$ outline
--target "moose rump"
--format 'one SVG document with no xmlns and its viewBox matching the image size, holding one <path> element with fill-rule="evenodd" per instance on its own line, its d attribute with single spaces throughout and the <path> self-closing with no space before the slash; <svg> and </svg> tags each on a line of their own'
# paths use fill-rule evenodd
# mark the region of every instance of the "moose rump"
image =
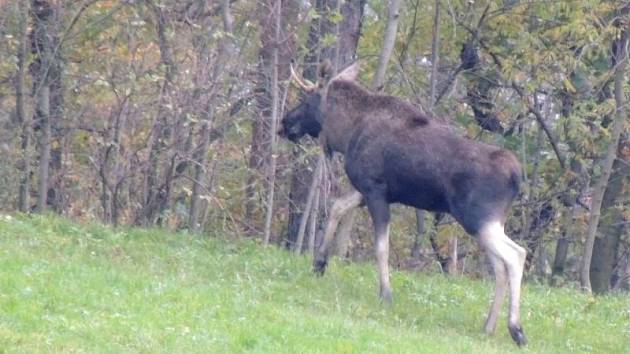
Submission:
<svg viewBox="0 0 630 354">
<path fill-rule="evenodd" d="M 388 262 L 389 240 L 390 203 L 399 203 L 430 211 L 450 213 L 468 233 L 477 238 L 487 254 L 494 271 L 496 280 L 495 296 L 484 327 L 488 333 L 495 330 L 497 318 L 509 284 L 510 300 L 508 329 L 516 344 L 523 345 L 527 342 L 520 323 L 520 288 L 526 251 L 507 237 L 503 231 L 510 204 L 517 195 L 521 172 L 520 165 L 513 154 L 500 148 L 461 137 L 446 126 L 432 121 L 411 105 L 395 97 L 372 93 L 354 81 L 358 73 L 358 64 L 351 66 L 332 79 L 327 64 L 320 66 L 320 78 L 317 85 L 306 83 L 292 71 L 295 79 L 307 92 L 301 104 L 283 116 L 280 134 L 295 142 L 307 134 L 318 138 L 327 153 L 339 152 L 344 155 L 346 172 L 356 191 L 337 199 L 333 205 L 322 242 L 314 257 L 314 271 L 323 273 L 327 264 L 330 245 L 340 218 L 345 213 L 363 203 L 368 207 L 375 231 L 374 242 L 380 285 L 380 298 L 389 303 L 392 299 Z"/>
</svg>

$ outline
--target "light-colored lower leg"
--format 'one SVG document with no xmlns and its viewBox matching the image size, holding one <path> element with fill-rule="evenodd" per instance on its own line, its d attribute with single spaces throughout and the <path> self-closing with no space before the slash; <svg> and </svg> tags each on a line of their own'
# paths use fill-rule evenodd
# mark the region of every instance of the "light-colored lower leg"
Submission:
<svg viewBox="0 0 630 354">
<path fill-rule="evenodd" d="M 389 246 L 389 226 L 388 226 L 376 231 L 375 240 L 375 250 L 376 254 L 380 285 L 380 298 L 387 303 L 392 303 L 392 292 L 390 282 L 389 266 L 388 262 Z"/>
<path fill-rule="evenodd" d="M 314 262 L 316 268 L 325 266 L 329 252 L 329 249 L 341 218 L 351 210 L 357 207 L 361 204 L 362 198 L 361 194 L 355 190 L 335 200 L 331 209 L 330 217 L 329 217 L 322 242 L 317 251 Z"/>
<path fill-rule="evenodd" d="M 526 256 L 526 250 L 505 236 L 503 240 L 516 253 L 517 258 L 507 266 L 508 270 L 508 275 L 510 290 L 510 308 L 508 322 L 511 325 L 515 325 L 520 326 L 520 298 L 522 278 Z"/>
<path fill-rule="evenodd" d="M 484 328 L 487 334 L 495 332 L 497 319 L 504 300 L 507 287 L 506 268 L 502 260 L 491 252 L 486 252 L 493 269 L 495 277 L 495 294 L 494 299 L 490 308 Z"/>
<path fill-rule="evenodd" d="M 501 259 L 504 264 L 507 271 L 507 275 L 510 293 L 510 304 L 508 320 L 508 326 L 511 335 L 517 344 L 522 345 L 526 344 L 526 339 L 520 323 L 520 299 L 521 283 L 524 266 L 526 251 L 511 240 L 505 235 L 503 225 L 497 221 L 486 225 L 480 234 L 480 240 L 485 249 L 490 253 Z"/>
</svg>

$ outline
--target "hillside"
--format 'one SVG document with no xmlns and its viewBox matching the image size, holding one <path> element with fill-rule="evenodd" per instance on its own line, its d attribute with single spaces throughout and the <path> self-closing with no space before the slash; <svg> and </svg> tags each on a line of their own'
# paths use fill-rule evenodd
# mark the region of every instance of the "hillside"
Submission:
<svg viewBox="0 0 630 354">
<path fill-rule="evenodd" d="M 394 272 L 395 304 L 389 308 L 380 304 L 376 295 L 376 274 L 372 264 L 349 264 L 333 262 L 324 278 L 315 277 L 310 273 L 309 257 L 297 257 L 272 247 L 264 248 L 249 240 L 227 242 L 221 239 L 169 233 L 160 230 L 112 229 L 97 225 L 80 225 L 55 217 L 0 216 L 0 352 L 201 352 L 244 352 L 425 353 L 489 353 L 512 352 L 516 350 L 505 327 L 505 311 L 495 336 L 486 336 L 481 329 L 492 292 L 492 283 L 430 274 Z M 523 292 L 523 324 L 531 344 L 523 352 L 590 352 L 613 353 L 628 352 L 630 340 L 630 298 L 618 296 L 592 298 L 572 289 L 555 289 L 525 284 Z"/>
</svg>

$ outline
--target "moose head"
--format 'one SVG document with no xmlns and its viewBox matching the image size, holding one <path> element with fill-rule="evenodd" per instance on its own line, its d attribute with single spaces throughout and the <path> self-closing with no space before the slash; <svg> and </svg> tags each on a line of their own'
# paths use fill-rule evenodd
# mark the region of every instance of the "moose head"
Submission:
<svg viewBox="0 0 630 354">
<path fill-rule="evenodd" d="M 325 104 L 328 86 L 333 82 L 339 80 L 354 80 L 358 76 L 360 63 L 356 62 L 331 79 L 332 69 L 331 61 L 325 60 L 320 64 L 318 72 L 318 82 L 315 84 L 299 76 L 291 65 L 291 74 L 293 81 L 303 90 L 303 97 L 299 105 L 292 109 L 282 118 L 280 130 L 278 132 L 280 136 L 285 137 L 293 142 L 299 141 L 305 134 L 317 138 L 322 129 L 324 119 L 323 108 Z"/>
</svg>

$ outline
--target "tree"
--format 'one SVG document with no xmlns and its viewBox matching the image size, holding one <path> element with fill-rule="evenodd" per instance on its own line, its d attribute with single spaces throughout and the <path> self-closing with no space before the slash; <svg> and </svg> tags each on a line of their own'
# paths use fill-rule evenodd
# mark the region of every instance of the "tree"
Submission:
<svg viewBox="0 0 630 354">
<path fill-rule="evenodd" d="M 614 76 L 614 91 L 616 108 L 615 113 L 615 118 L 611 129 L 610 140 L 603 160 L 601 163 L 601 175 L 597 181 L 593 189 L 591 212 L 589 220 L 581 266 L 580 281 L 582 287 L 588 292 L 592 292 L 590 272 L 593 249 L 597 230 L 599 223 L 602 204 L 604 196 L 616 155 L 617 148 L 623 127 L 627 118 L 625 111 L 625 103 L 623 86 L 626 67 L 628 62 L 628 45 L 630 33 L 630 23 L 619 20 L 621 29 L 619 37 L 616 41 L 613 64 Z M 626 5 L 623 11 L 627 14 L 630 9 L 630 5 Z"/>
</svg>

